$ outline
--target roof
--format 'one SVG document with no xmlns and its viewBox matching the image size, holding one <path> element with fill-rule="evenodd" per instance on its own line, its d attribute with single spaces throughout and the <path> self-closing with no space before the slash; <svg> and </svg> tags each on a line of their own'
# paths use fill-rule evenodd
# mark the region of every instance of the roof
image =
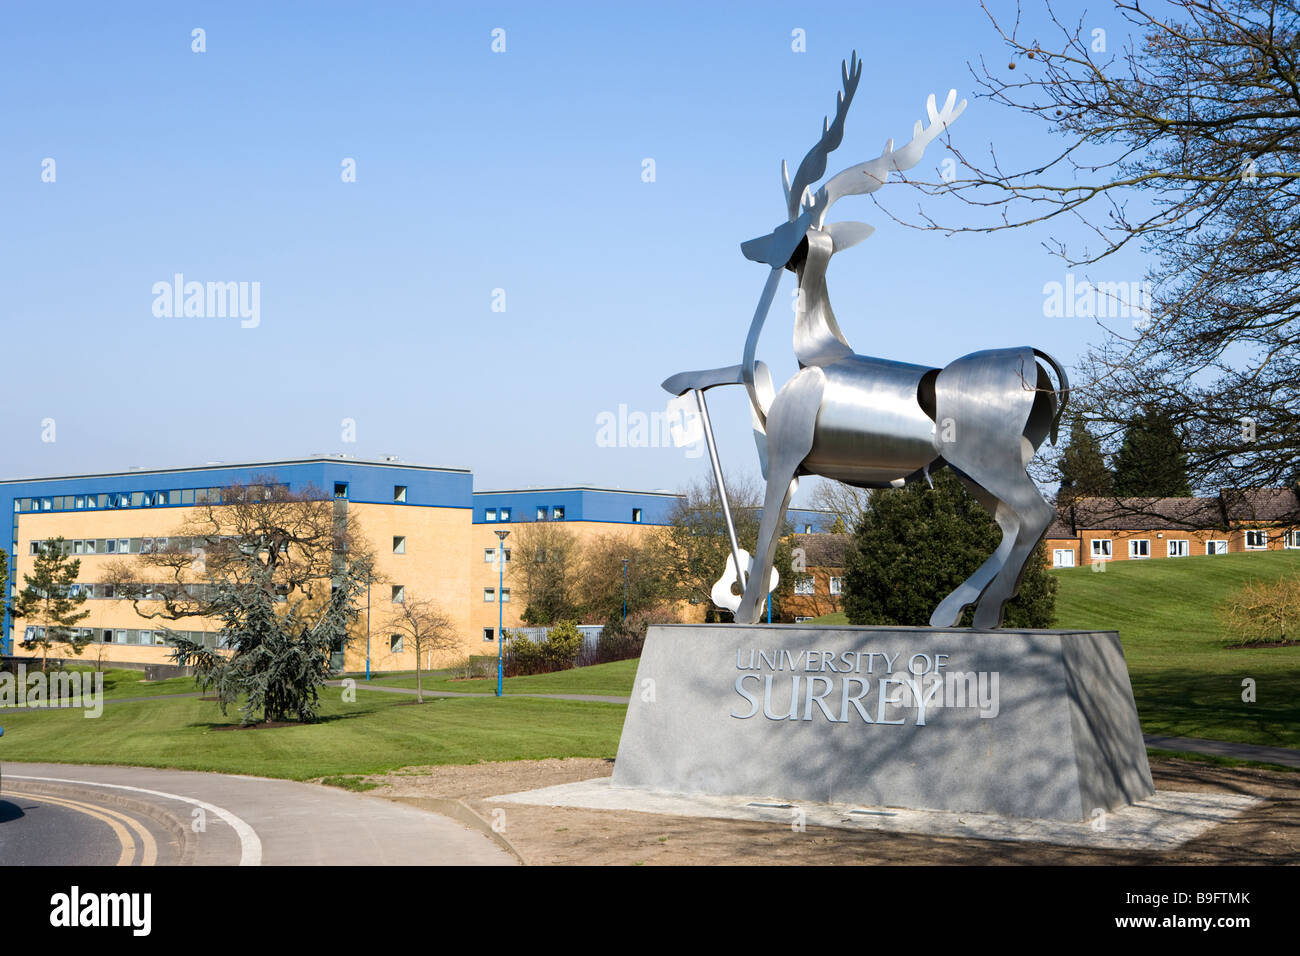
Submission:
<svg viewBox="0 0 1300 956">
<path fill-rule="evenodd" d="M 1220 495 L 1225 513 L 1231 521 L 1275 521 L 1300 523 L 1300 501 L 1295 490 L 1288 488 L 1264 488 L 1260 489 L 1222 489 Z"/>
<path fill-rule="evenodd" d="M 123 477 L 130 478 L 153 475 L 214 471 L 240 470 L 323 463 L 402 469 L 470 474 L 470 469 L 422 465 L 392 460 L 370 460 L 341 455 L 314 455 L 308 457 L 245 462 L 232 462 L 216 461 L 198 465 L 157 468 L 132 467 L 124 470 L 96 472 L 75 472 L 67 474 L 33 476 L 24 478 L 0 479 L 0 484 L 21 484 L 70 479 Z"/>
<path fill-rule="evenodd" d="M 802 548 L 804 552 L 804 561 L 808 567 L 822 567 L 841 568 L 845 566 L 845 559 L 851 538 L 849 534 L 813 533 L 792 535 L 792 548 Z"/>
<path fill-rule="evenodd" d="M 1224 489 L 1215 497 L 1128 497 L 1124 498 L 1092 497 L 1081 498 L 1058 510 L 1058 519 L 1047 532 L 1047 537 L 1070 538 L 1085 530 L 1145 531 L 1166 530 L 1222 529 L 1241 522 L 1261 521 L 1285 524 L 1300 524 L 1300 499 L 1295 490 L 1284 488 L 1243 489 Z"/>
</svg>

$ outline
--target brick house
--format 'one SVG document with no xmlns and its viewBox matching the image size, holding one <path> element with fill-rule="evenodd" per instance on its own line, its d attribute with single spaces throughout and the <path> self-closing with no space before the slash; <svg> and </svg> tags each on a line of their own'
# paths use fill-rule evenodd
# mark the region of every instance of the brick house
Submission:
<svg viewBox="0 0 1300 956">
<path fill-rule="evenodd" d="M 1111 560 L 1136 560 L 1290 549 L 1300 549 L 1300 498 L 1292 488 L 1267 488 L 1251 490 L 1224 489 L 1214 497 L 1158 498 L 1082 498 L 1059 510 L 1058 517 L 1045 535 L 1047 562 L 1054 567 L 1069 567 Z"/>
</svg>

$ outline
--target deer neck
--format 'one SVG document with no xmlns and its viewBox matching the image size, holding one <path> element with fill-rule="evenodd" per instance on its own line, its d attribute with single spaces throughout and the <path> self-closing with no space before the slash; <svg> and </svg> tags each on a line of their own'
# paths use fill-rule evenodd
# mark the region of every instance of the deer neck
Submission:
<svg viewBox="0 0 1300 956">
<path fill-rule="evenodd" d="M 796 269 L 799 287 L 794 334 L 794 351 L 801 366 L 826 366 L 853 354 L 838 325 L 830 305 L 825 279 L 827 267 L 833 252 L 833 241 L 831 236 L 821 230 L 811 229 L 807 232 L 808 250 L 803 262 Z"/>
</svg>

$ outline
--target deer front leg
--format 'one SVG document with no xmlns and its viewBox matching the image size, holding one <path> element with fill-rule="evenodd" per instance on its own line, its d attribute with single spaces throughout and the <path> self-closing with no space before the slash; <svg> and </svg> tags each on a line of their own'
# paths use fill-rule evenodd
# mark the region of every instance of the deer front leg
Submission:
<svg viewBox="0 0 1300 956">
<path fill-rule="evenodd" d="M 736 623 L 754 624 L 759 621 L 779 537 L 799 469 L 812 448 L 817 417 L 825 387 L 825 375 L 819 367 L 807 367 L 800 371 L 777 395 L 767 419 L 767 477 L 765 501 L 753 560 L 742 599 L 735 615 Z"/>
</svg>

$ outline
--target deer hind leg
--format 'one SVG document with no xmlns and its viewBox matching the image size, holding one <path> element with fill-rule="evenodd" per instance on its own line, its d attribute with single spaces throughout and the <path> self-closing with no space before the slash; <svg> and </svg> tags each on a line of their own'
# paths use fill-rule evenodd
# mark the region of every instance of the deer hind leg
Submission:
<svg viewBox="0 0 1300 956">
<path fill-rule="evenodd" d="M 766 495 L 756 545 L 743 596 L 734 617 L 737 623 L 758 623 L 766 594 L 777 543 L 799 470 L 813 445 L 816 422 L 825 386 L 825 376 L 820 368 L 808 367 L 800 371 L 781 391 L 772 404 L 766 423 L 767 443 Z"/>
<path fill-rule="evenodd" d="M 1044 375 L 1031 348 L 984 351 L 963 357 L 941 370 L 935 381 L 936 403 L 936 448 L 945 460 L 997 504 L 993 513 L 1004 534 L 996 555 L 997 565 L 986 562 L 967 583 L 971 588 L 984 583 L 973 620 L 977 628 L 999 627 L 1005 603 L 1014 596 L 1028 556 L 1051 521 L 1053 513 L 1024 469 L 1047 430 L 1042 408 L 1048 393 L 1042 390 Z M 955 609 L 944 600 L 945 616 Z M 992 570 L 992 580 L 983 581 Z M 987 508 L 986 498 L 977 495 Z"/>
<path fill-rule="evenodd" d="M 996 492 L 1015 509 L 1019 519 L 1019 527 L 1014 544 L 1004 566 L 987 588 L 977 606 L 973 624 L 977 628 L 995 628 L 1001 626 L 1005 605 L 1017 593 L 1028 559 L 1054 517 L 1054 510 L 1042 497 L 1034 483 L 1027 473 L 1020 471 L 1013 482 Z"/>
<path fill-rule="evenodd" d="M 1018 539 L 1020 528 L 1020 518 L 1016 511 L 958 471 L 958 476 L 972 495 L 989 513 L 1002 530 L 1002 538 L 996 550 L 974 573 L 945 598 L 935 610 L 929 622 L 931 627 L 957 627 L 965 609 L 976 602 L 994 579 L 1002 572 Z"/>
</svg>

